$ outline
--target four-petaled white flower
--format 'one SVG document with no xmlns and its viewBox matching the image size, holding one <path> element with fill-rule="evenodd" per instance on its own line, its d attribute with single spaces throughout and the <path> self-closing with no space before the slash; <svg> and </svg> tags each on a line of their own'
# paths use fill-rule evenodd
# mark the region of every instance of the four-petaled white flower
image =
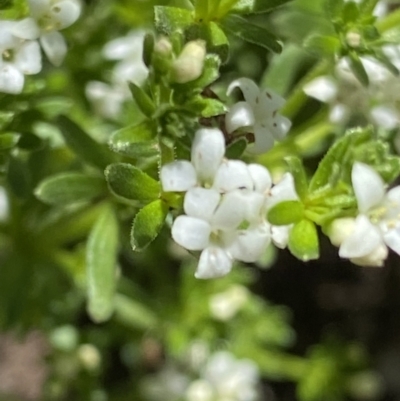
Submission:
<svg viewBox="0 0 400 401">
<path fill-rule="evenodd" d="M 186 214 L 176 217 L 172 227 L 172 237 L 178 244 L 191 251 L 202 251 L 195 276 L 199 278 L 211 278 L 226 275 L 231 269 L 234 258 L 245 262 L 255 262 L 270 243 L 270 226 L 265 219 L 266 197 L 272 184 L 269 172 L 263 166 L 255 164 L 247 165 L 239 160 L 223 160 L 225 149 L 224 137 L 219 129 L 203 128 L 196 132 L 192 148 L 191 161 L 179 160 L 163 166 L 160 175 L 164 191 L 186 192 L 184 200 L 184 210 Z"/>
<path fill-rule="evenodd" d="M 16 94 L 21 93 L 24 85 L 24 75 L 30 75 L 38 73 L 42 69 L 40 47 L 36 41 L 25 41 L 20 39 L 13 35 L 13 32 L 17 22 L 4 20 L 0 22 L 0 91 L 5 93 Z"/>
<path fill-rule="evenodd" d="M 360 214 L 354 219 L 354 227 L 340 245 L 339 252 L 339 256 L 351 259 L 354 263 L 365 266 L 382 266 L 388 254 L 387 246 L 400 255 L 400 185 L 386 192 L 385 185 L 382 179 L 376 171 L 368 165 L 358 162 L 353 165 L 352 174 L 352 182 Z"/>
<path fill-rule="evenodd" d="M 28 0 L 31 17 L 29 17 L 17 22 L 13 30 L 14 35 L 22 39 L 31 40 L 39 39 L 44 51 L 51 63 L 57 66 L 61 65 L 67 52 L 67 44 L 62 34 L 57 31 L 68 27 L 74 23 L 79 17 L 81 12 L 81 7 L 78 0 Z"/>
<path fill-rule="evenodd" d="M 275 141 L 280 141 L 285 137 L 291 126 L 291 121 L 287 118 L 278 113 L 279 109 L 284 105 L 285 101 L 282 97 L 269 90 L 262 91 L 251 79 L 245 78 L 241 78 L 232 82 L 228 87 L 227 94 L 230 95 L 233 90 L 238 87 L 242 91 L 245 101 L 241 101 L 232 106 L 226 115 L 225 123 L 228 133 L 232 133 L 240 128 L 246 128 L 247 131 L 253 133 L 255 138 L 254 145 L 249 147 L 249 151 L 256 153 L 264 153 L 273 147 Z"/>
</svg>

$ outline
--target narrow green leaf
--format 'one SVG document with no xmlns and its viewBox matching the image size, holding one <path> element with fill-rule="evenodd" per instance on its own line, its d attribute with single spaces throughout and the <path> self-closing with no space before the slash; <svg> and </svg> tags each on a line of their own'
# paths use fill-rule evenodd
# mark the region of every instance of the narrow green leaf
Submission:
<svg viewBox="0 0 400 401">
<path fill-rule="evenodd" d="M 345 0 L 325 0 L 324 6 L 326 14 L 328 18 L 328 19 L 333 20 L 337 19 L 340 15 L 342 11 L 344 4 Z"/>
<path fill-rule="evenodd" d="M 147 33 L 144 38 L 143 45 L 143 56 L 142 56 L 144 64 L 148 67 L 150 67 L 154 48 L 155 41 L 154 36 L 152 33 Z"/>
<path fill-rule="evenodd" d="M 47 178 L 38 185 L 34 192 L 37 198 L 46 203 L 52 205 L 65 205 L 85 201 L 89 201 L 98 197 L 105 192 L 106 188 L 105 182 L 103 177 L 93 176 L 80 173 L 62 173 Z"/>
<path fill-rule="evenodd" d="M 308 181 L 306 173 L 303 165 L 301 161 L 298 157 L 294 156 L 285 157 L 285 161 L 288 165 L 290 171 L 294 178 L 296 192 L 301 199 L 303 199 L 307 196 L 308 192 Z"/>
<path fill-rule="evenodd" d="M 154 6 L 155 21 L 156 29 L 160 32 L 165 34 L 170 35 L 177 31 L 183 31 L 194 22 L 194 13 L 191 11 L 182 8 L 162 6 Z"/>
<path fill-rule="evenodd" d="M 157 155 L 159 152 L 159 146 L 156 137 L 157 128 L 152 121 L 146 120 L 144 122 L 126 127 L 114 132 L 111 137 L 109 143 L 112 150 L 118 153 L 134 158 L 149 157 Z"/>
<path fill-rule="evenodd" d="M 10 187 L 16 196 L 22 198 L 27 198 L 31 193 L 32 176 L 26 162 L 20 158 L 15 156 L 11 156 L 9 160 L 7 174 L 7 179 L 9 183 Z"/>
<path fill-rule="evenodd" d="M 353 51 L 352 50 L 349 54 L 350 63 L 350 67 L 352 71 L 360 82 L 365 86 L 369 86 L 369 78 L 367 73 L 357 53 Z"/>
<path fill-rule="evenodd" d="M 116 294 L 115 299 L 115 318 L 121 322 L 134 329 L 142 329 L 144 330 L 152 328 L 157 324 L 157 318 L 153 312 L 146 307 L 146 306 L 131 298 L 121 294 Z"/>
<path fill-rule="evenodd" d="M 226 149 L 225 156 L 229 159 L 239 159 L 243 154 L 247 147 L 248 143 L 246 139 L 242 137 L 234 141 L 228 145 Z"/>
<path fill-rule="evenodd" d="M 359 6 L 355 2 L 351 1 L 344 3 L 342 10 L 342 17 L 343 21 L 347 24 L 356 22 L 359 18 L 360 14 Z"/>
<path fill-rule="evenodd" d="M 203 117 L 207 118 L 223 114 L 225 114 L 228 108 L 220 101 L 216 99 L 209 98 L 205 98 L 199 95 L 193 98 L 186 104 L 186 108 L 196 113 L 201 115 Z"/>
<path fill-rule="evenodd" d="M 113 154 L 108 150 L 106 146 L 95 141 L 74 122 L 65 116 L 58 116 L 57 121 L 58 125 L 68 146 L 80 157 L 87 162 L 102 169 L 103 169 L 114 160 Z"/>
<path fill-rule="evenodd" d="M 114 212 L 111 207 L 106 207 L 99 216 L 89 236 L 87 246 L 86 254 L 87 276 L 87 295 L 88 299 L 87 310 L 92 319 L 96 322 L 104 322 L 110 318 L 114 309 L 114 297 L 116 288 L 117 274 L 116 270 L 118 246 L 118 223 Z"/>
<path fill-rule="evenodd" d="M 155 180 L 147 174 L 133 165 L 125 163 L 116 163 L 108 166 L 105 171 L 105 175 L 110 189 L 112 193 L 120 197 L 131 200 L 134 200 L 146 203 L 158 198 L 161 191 L 160 183 Z"/>
<path fill-rule="evenodd" d="M 319 255 L 319 243 L 317 230 L 315 224 L 309 220 L 303 219 L 295 224 L 291 230 L 289 236 L 288 248 L 293 255 L 299 259 L 303 261 L 307 261 L 311 260 L 318 259 Z"/>
<path fill-rule="evenodd" d="M 4 133 L 0 135 L 0 151 L 8 150 L 13 148 L 18 142 L 20 138 L 20 134 L 16 133 Z"/>
<path fill-rule="evenodd" d="M 232 14 L 225 17 L 221 22 L 222 26 L 229 32 L 245 41 L 262 47 L 277 53 L 280 53 L 282 50 L 282 46 L 278 42 L 276 37 L 270 32 L 264 28 L 256 25 L 252 24 L 245 19 L 237 15 Z"/>
<path fill-rule="evenodd" d="M 134 220 L 131 233 L 131 244 L 134 251 L 142 251 L 157 237 L 163 226 L 168 212 L 168 206 L 162 200 L 158 199 L 150 203 L 141 209 L 137 214 Z"/>
<path fill-rule="evenodd" d="M 141 110 L 144 115 L 151 118 L 156 110 L 156 107 L 153 101 L 147 93 L 141 88 L 132 82 L 129 82 L 129 87 L 133 97 L 140 110 Z"/>
<path fill-rule="evenodd" d="M 374 58 L 384 65 L 393 75 L 398 76 L 399 74 L 399 70 L 385 54 L 381 51 L 376 51 L 374 54 Z"/>
<path fill-rule="evenodd" d="M 304 47 L 308 50 L 318 55 L 328 56 L 332 56 L 338 53 L 340 49 L 341 45 L 340 40 L 336 37 L 323 35 L 313 34 L 307 38 L 304 42 Z"/>
<path fill-rule="evenodd" d="M 293 0 L 239 0 L 239 1 L 234 8 L 235 11 L 245 14 L 263 13 L 272 11 L 273 10 L 284 5 Z"/>
<path fill-rule="evenodd" d="M 285 201 L 281 202 L 274 206 L 269 210 L 267 218 L 270 223 L 274 225 L 287 225 L 295 223 L 303 219 L 304 215 L 304 208 L 302 203 L 294 200 L 295 201 Z"/>
</svg>

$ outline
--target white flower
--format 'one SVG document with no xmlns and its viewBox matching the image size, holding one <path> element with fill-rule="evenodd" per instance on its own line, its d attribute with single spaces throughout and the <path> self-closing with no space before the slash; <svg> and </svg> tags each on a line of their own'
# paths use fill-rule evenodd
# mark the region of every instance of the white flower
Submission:
<svg viewBox="0 0 400 401">
<path fill-rule="evenodd" d="M 65 57 L 67 50 L 67 45 L 65 39 L 58 31 L 68 27 L 74 23 L 79 18 L 81 11 L 81 7 L 78 0 L 28 0 L 31 16 L 18 22 L 13 29 L 13 34 L 21 38 L 30 40 L 39 39 L 45 53 L 52 64 L 59 66 Z"/>
<path fill-rule="evenodd" d="M 248 149 L 255 153 L 262 153 L 272 148 L 275 140 L 280 141 L 285 137 L 291 126 L 291 121 L 277 112 L 285 103 L 284 99 L 270 90 L 263 91 L 251 80 L 247 78 L 241 78 L 232 82 L 229 86 L 227 92 L 228 96 L 237 86 L 242 91 L 245 101 L 239 102 L 232 106 L 226 116 L 226 129 L 230 134 L 240 128 L 245 128 L 250 132 L 254 133 L 255 139 L 255 144 Z"/>
<path fill-rule="evenodd" d="M 391 248 L 395 252 L 400 255 L 400 186 L 394 188 L 386 192 L 384 183 L 382 179 L 373 168 L 357 161 L 352 168 L 352 182 L 360 214 L 355 218 L 354 227 L 349 236 L 344 239 L 339 248 L 339 256 L 349 258 L 356 264 L 371 266 L 371 265 L 380 266 L 382 265 L 387 256 L 387 247 Z"/>
<path fill-rule="evenodd" d="M 233 355 L 228 352 L 221 351 L 213 354 L 205 366 L 200 379 L 191 384 L 186 393 L 186 401 L 215 401 L 213 400 L 223 401 L 227 400 L 232 401 L 255 401 L 258 396 L 258 389 L 259 375 L 257 366 L 251 360 L 237 360 Z"/>
<path fill-rule="evenodd" d="M 128 89 L 127 84 L 128 82 L 132 82 L 140 86 L 145 80 L 148 74 L 148 70 L 144 63 L 142 58 L 143 48 L 143 43 L 145 32 L 140 30 L 130 31 L 125 37 L 117 38 L 107 43 L 103 49 L 103 55 L 106 59 L 119 61 L 115 66 L 112 73 L 112 83 L 115 85 L 119 85 Z"/>
<path fill-rule="evenodd" d="M 13 21 L 0 21 L 0 92 L 15 94 L 22 93 L 24 82 L 24 75 L 28 75 L 37 74 L 42 69 L 41 61 L 41 57 L 39 45 L 36 41 L 25 41 L 18 38 L 12 33 L 17 23 Z"/>
<path fill-rule="evenodd" d="M 244 286 L 240 285 L 233 285 L 227 290 L 223 292 L 213 295 L 210 299 L 209 304 L 211 315 L 216 319 L 223 321 L 228 321 L 234 317 L 237 313 L 244 305 L 248 299 L 248 290 Z"/>
</svg>

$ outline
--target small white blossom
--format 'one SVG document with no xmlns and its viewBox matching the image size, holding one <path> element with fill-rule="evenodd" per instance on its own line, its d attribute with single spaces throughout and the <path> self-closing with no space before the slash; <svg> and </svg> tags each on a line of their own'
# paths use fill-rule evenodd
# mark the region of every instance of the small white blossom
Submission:
<svg viewBox="0 0 400 401">
<path fill-rule="evenodd" d="M 24 82 L 24 75 L 30 75 L 39 73 L 42 67 L 41 62 L 41 55 L 39 46 L 37 42 L 29 40 L 26 41 L 16 37 L 13 33 L 17 21 L 0 21 L 0 92 L 15 94 L 22 93 Z"/>
<path fill-rule="evenodd" d="M 31 16 L 18 22 L 13 29 L 13 33 L 20 38 L 30 40 L 39 39 L 44 51 L 51 63 L 57 66 L 61 65 L 67 52 L 67 45 L 63 36 L 59 31 L 68 27 L 74 23 L 79 18 L 81 11 L 81 6 L 78 0 L 28 0 Z"/>
<path fill-rule="evenodd" d="M 376 171 L 369 166 L 359 162 L 355 162 L 352 171 L 352 182 L 360 213 L 356 218 L 354 224 L 354 228 L 348 236 L 342 242 L 339 249 L 339 256 L 351 259 L 354 263 L 367 266 L 382 266 L 387 256 L 387 247 L 391 248 L 395 252 L 400 255 L 400 186 L 394 188 L 386 192 L 385 185 L 382 179 Z"/>
<path fill-rule="evenodd" d="M 228 87 L 227 94 L 230 95 L 233 90 L 238 87 L 242 92 L 245 100 L 237 103 L 231 107 L 226 116 L 225 122 L 228 133 L 232 133 L 240 128 L 245 128 L 254 134 L 255 140 L 254 145 L 248 149 L 254 153 L 264 153 L 273 147 L 274 141 L 280 141 L 285 137 L 291 126 L 291 121 L 277 112 L 285 103 L 284 99 L 270 90 L 261 91 L 255 82 L 247 78 L 241 78 L 232 82 Z"/>
<path fill-rule="evenodd" d="M 240 285 L 233 285 L 227 290 L 223 292 L 213 295 L 210 299 L 209 304 L 211 315 L 216 319 L 223 321 L 228 321 L 233 318 L 249 299 L 248 290 L 244 286 Z"/>
</svg>

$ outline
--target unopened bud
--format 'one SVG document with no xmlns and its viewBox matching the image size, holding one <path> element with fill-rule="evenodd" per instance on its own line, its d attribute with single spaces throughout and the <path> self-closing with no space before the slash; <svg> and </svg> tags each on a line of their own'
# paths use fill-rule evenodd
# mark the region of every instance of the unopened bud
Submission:
<svg viewBox="0 0 400 401">
<path fill-rule="evenodd" d="M 382 244 L 381 244 L 377 247 L 371 252 L 365 256 L 357 258 L 351 258 L 350 260 L 355 264 L 360 266 L 369 267 L 381 267 L 385 264 L 384 263 L 388 256 L 388 249 L 386 245 Z"/>
<path fill-rule="evenodd" d="M 186 83 L 194 80 L 200 77 L 203 71 L 205 57 L 206 55 L 206 49 L 205 42 L 200 40 L 192 41 L 186 44 L 183 49 L 181 53 L 178 57 L 174 62 L 172 68 L 172 77 L 175 82 L 180 83 Z"/>
<path fill-rule="evenodd" d="M 351 31 L 346 34 L 346 40 L 347 44 L 351 47 L 356 48 L 360 47 L 361 43 L 361 35 L 357 32 Z"/>
<path fill-rule="evenodd" d="M 101 356 L 97 348 L 91 344 L 82 344 L 78 349 L 78 357 L 80 361 L 85 368 L 90 371 L 93 371 L 99 368 L 101 361 Z"/>
<path fill-rule="evenodd" d="M 166 37 L 162 37 L 156 41 L 154 48 L 154 52 L 158 53 L 156 54 L 163 57 L 167 57 L 172 54 L 172 45 L 170 41 Z"/>
<path fill-rule="evenodd" d="M 355 219 L 350 217 L 346 218 L 340 218 L 333 221 L 328 229 L 327 235 L 329 236 L 331 243 L 335 246 L 339 247 L 346 238 L 351 234 L 354 229 L 355 223 Z"/>
</svg>

